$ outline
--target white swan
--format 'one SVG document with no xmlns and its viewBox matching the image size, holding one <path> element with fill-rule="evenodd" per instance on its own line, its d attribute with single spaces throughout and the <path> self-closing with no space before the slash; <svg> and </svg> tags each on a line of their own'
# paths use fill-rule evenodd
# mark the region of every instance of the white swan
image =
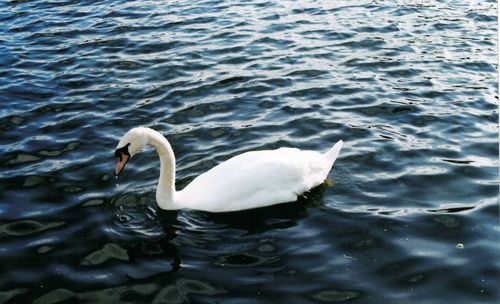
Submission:
<svg viewBox="0 0 500 304">
<path fill-rule="evenodd" d="M 236 211 L 273 205 L 278 203 L 293 202 L 303 193 L 323 183 L 337 158 L 343 143 L 340 139 L 329 151 L 323 154 L 315 151 L 304 151 L 293 148 L 280 148 L 276 150 L 267 150 L 246 152 L 229 159 L 197 177 L 181 191 L 175 191 L 175 157 L 169 142 L 158 132 L 149 128 L 140 127 L 131 129 L 121 139 L 114 154 L 118 159 L 115 173 L 117 177 L 121 173 L 130 157 L 147 145 L 154 147 L 159 155 L 161 168 L 156 197 L 159 207 L 166 210 L 193 209 L 211 212 L 223 212 Z"/>
</svg>

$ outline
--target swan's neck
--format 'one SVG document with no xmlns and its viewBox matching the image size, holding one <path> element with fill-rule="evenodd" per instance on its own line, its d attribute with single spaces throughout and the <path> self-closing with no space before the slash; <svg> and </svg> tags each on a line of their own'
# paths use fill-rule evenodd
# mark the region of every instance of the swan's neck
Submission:
<svg viewBox="0 0 500 304">
<path fill-rule="evenodd" d="M 159 156 L 161 165 L 160 170 L 160 175 L 156 192 L 156 201 L 161 209 L 170 210 L 176 210 L 182 208 L 176 204 L 175 197 L 176 193 L 175 186 L 175 156 L 170 144 L 161 134 L 157 133 L 155 134 L 150 134 L 149 139 L 149 144 L 155 148 Z"/>
</svg>

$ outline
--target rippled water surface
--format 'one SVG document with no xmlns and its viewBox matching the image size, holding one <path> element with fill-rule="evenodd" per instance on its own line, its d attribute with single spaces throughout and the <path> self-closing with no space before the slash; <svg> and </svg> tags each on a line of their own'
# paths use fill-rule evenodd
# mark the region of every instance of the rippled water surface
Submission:
<svg viewBox="0 0 500 304">
<path fill-rule="evenodd" d="M 124 1 L 0 1 L 0 303 L 416 303 L 498 303 L 500 278 L 497 19 L 496 1 Z M 324 151 L 340 138 L 346 142 L 328 182 L 297 202 L 249 211 L 223 214 L 189 211 L 168 212 L 158 210 L 154 198 L 160 163 L 153 151 L 135 156 L 120 179 L 113 178 L 116 142 L 130 127 L 150 126 L 169 138 L 177 157 L 177 188 L 182 188 L 197 175 L 240 152 L 288 146 Z"/>
</svg>

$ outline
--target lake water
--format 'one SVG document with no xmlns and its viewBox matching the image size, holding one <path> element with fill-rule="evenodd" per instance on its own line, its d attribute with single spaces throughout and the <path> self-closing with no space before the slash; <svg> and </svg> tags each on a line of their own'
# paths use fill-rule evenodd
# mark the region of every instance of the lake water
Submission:
<svg viewBox="0 0 500 304">
<path fill-rule="evenodd" d="M 500 267 L 497 20 L 497 1 L 218 1 L 41 1 L 7 0 L 0 2 L 0 303 L 493 303 L 500 303 Z M 121 135 L 134 126 L 149 126 L 163 133 L 171 143 L 177 156 L 178 188 L 220 162 L 244 151 L 288 146 L 324 151 L 341 138 L 346 143 L 329 177 L 330 181 L 294 203 L 248 211 L 223 214 L 189 211 L 166 212 L 158 210 L 154 198 L 159 169 L 158 156 L 151 150 L 134 157 L 118 180 L 114 178 L 114 150 Z"/>
</svg>

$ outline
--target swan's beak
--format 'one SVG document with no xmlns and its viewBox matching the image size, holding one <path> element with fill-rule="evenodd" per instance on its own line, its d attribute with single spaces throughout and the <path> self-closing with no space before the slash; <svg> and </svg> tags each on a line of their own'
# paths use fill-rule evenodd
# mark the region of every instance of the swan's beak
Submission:
<svg viewBox="0 0 500 304">
<path fill-rule="evenodd" d="M 115 176 L 120 176 L 118 175 L 122 172 L 130 157 L 127 154 L 121 153 L 118 159 L 118 161 L 115 168 Z"/>
<path fill-rule="evenodd" d="M 118 175 L 122 172 L 130 157 L 126 154 L 122 153 L 121 152 L 119 157 L 115 169 L 115 176 L 120 176 Z"/>
</svg>

